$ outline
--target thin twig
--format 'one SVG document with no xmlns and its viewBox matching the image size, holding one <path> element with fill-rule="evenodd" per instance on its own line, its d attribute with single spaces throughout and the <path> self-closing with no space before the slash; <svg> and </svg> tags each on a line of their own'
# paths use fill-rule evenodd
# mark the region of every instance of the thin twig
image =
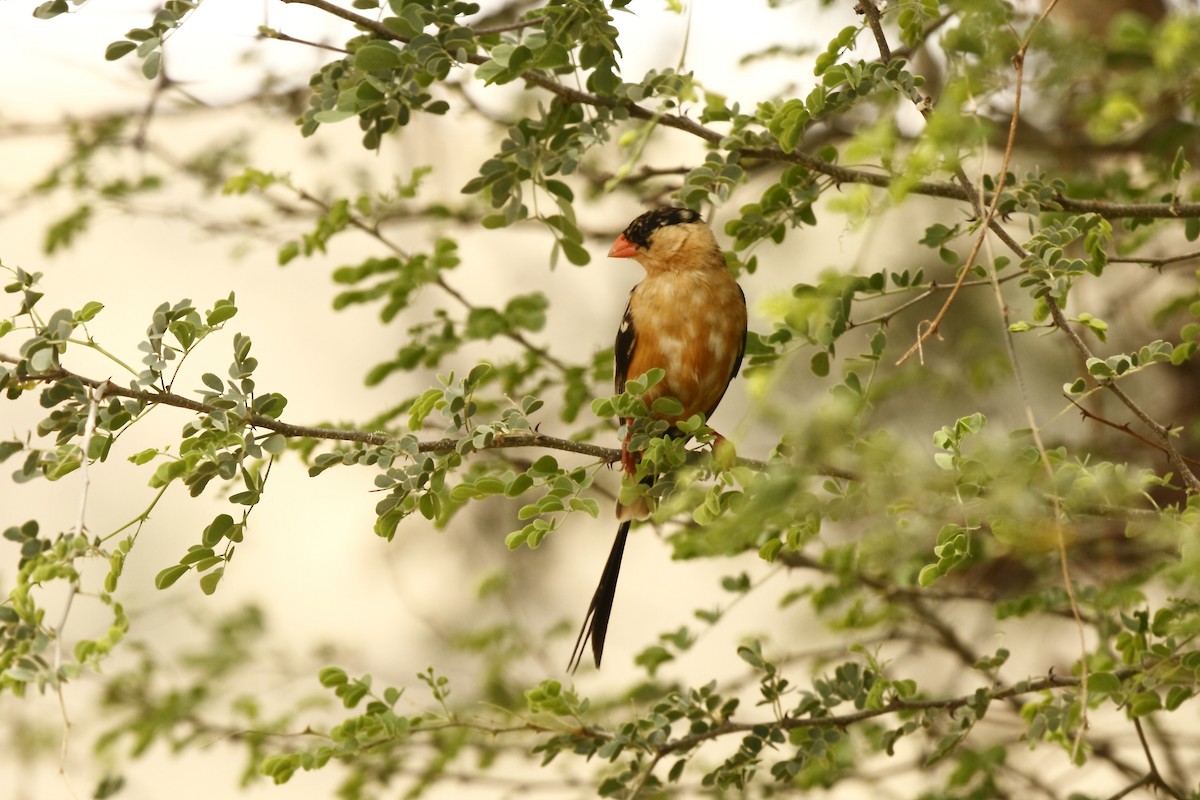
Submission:
<svg viewBox="0 0 1200 800">
<path fill-rule="evenodd" d="M 1108 263 L 1128 263 L 1141 264 L 1153 268 L 1159 268 L 1177 263 L 1200 259 L 1200 250 L 1172 256 L 1153 258 L 1155 257 L 1111 257 L 1107 258 Z"/>
<path fill-rule="evenodd" d="M 529 27 L 535 27 L 544 23 L 545 17 L 535 17 L 526 20 L 483 27 L 477 27 L 473 29 L 473 33 L 477 36 L 484 36 L 491 35 L 503 32 L 523 29 Z"/>
<path fill-rule="evenodd" d="M 67 621 L 74 599 L 80 587 L 77 578 L 69 585 L 59 623 L 54 632 L 55 645 L 54 656 L 54 686 L 63 726 L 60 747 L 58 773 L 73 798 L 78 798 L 67 771 L 67 761 L 69 750 L 70 733 L 73 727 L 69 717 L 63 691 L 62 664 L 62 644 L 63 630 Z"/>
<path fill-rule="evenodd" d="M 63 691 L 63 641 L 64 631 L 74 599 L 79 590 L 79 582 L 76 578 L 70 583 L 58 625 L 54 628 L 54 685 L 63 724 L 58 772 L 72 796 L 76 795 L 66 770 L 72 724 L 69 717 Z M 95 431 L 99 405 L 105 394 L 104 386 L 89 387 L 88 396 L 89 400 L 88 411 L 82 435 L 82 444 L 80 458 L 80 495 L 74 533 L 75 537 L 84 537 L 86 528 L 86 512 L 90 487 L 89 457 L 90 443 Z"/>
<path fill-rule="evenodd" d="M 1161 443 L 1161 447 L 1173 469 L 1179 473 L 1190 494 L 1200 494 L 1200 481 L 1190 468 L 1182 455 L 1171 443 L 1171 429 L 1157 422 L 1114 381 L 1099 381 L 1100 385 L 1111 392 L 1153 432 L 1157 435 Z M 1054 323 L 1065 335 L 1085 361 L 1096 357 L 1088 346 L 1071 326 L 1058 303 L 1048 295 L 1044 298 Z"/>
<path fill-rule="evenodd" d="M 876 0 L 860 0 L 855 7 L 856 12 L 866 16 L 869 28 L 874 36 L 880 55 L 880 61 L 886 64 L 891 62 L 892 58 L 889 44 L 881 23 L 881 12 L 876 4 Z"/>
<path fill-rule="evenodd" d="M 501 334 L 552 366 L 560 372 L 565 373 L 571 368 L 544 348 L 533 343 L 518 330 L 504 330 Z M 372 223 L 352 212 L 348 212 L 347 218 L 352 226 L 364 232 L 386 247 L 398 256 L 405 259 L 409 257 L 406 251 L 384 234 L 377 223 Z M 468 311 L 476 310 L 477 306 L 439 274 L 434 281 L 436 285 Z M 329 205 L 319 198 L 302 189 L 294 189 L 300 199 L 317 207 L 328 213 L 330 209 Z"/>
<path fill-rule="evenodd" d="M 1149 447 L 1156 449 L 1166 454 L 1168 450 L 1160 444 L 1149 439 L 1133 430 L 1129 423 L 1119 424 L 1095 414 L 1069 396 L 1064 394 L 1066 398 L 1080 413 L 1081 417 L 1092 420 L 1119 431 L 1133 438 Z M 1200 461 L 1186 456 L 1182 456 L 1184 461 L 1200 468 Z"/>
<path fill-rule="evenodd" d="M 259 38 L 268 39 L 291 43 L 296 43 L 345 55 L 350 55 L 350 50 L 319 42 L 298 38 L 276 30 L 264 27 L 259 29 Z"/>
<path fill-rule="evenodd" d="M 1118 800 L 1145 786 L 1154 785 L 1154 776 L 1148 773 L 1109 796 L 1104 800 Z"/>
<path fill-rule="evenodd" d="M 1154 785 L 1177 800 L 1186 800 L 1185 795 L 1166 782 L 1159 771 L 1144 731 L 1140 718 L 1133 716 L 1133 720 L 1136 731 L 1149 767 L 1149 777 Z"/>
</svg>

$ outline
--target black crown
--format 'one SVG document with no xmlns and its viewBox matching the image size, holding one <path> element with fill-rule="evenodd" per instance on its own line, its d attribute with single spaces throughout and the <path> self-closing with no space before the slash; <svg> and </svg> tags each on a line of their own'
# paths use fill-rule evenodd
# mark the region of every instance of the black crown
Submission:
<svg viewBox="0 0 1200 800">
<path fill-rule="evenodd" d="M 654 231 L 660 228 L 672 225 L 698 222 L 702 219 L 699 213 L 688 208 L 664 207 L 644 213 L 631 222 L 623 233 L 624 237 L 631 242 L 641 247 L 649 247 L 649 238 Z"/>
</svg>

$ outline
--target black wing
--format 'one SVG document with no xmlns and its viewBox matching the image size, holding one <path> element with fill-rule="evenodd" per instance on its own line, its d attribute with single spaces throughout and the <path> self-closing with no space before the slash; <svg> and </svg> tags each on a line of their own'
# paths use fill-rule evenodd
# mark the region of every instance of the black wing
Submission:
<svg viewBox="0 0 1200 800">
<path fill-rule="evenodd" d="M 619 394 L 624 392 L 633 353 L 636 345 L 637 337 L 631 312 L 631 301 L 626 308 L 615 339 L 615 370 L 614 379 L 615 393 Z"/>
</svg>

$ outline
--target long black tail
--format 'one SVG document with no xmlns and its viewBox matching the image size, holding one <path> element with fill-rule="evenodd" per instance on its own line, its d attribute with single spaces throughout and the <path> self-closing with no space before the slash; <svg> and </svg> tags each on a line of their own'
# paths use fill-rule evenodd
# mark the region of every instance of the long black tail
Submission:
<svg viewBox="0 0 1200 800">
<path fill-rule="evenodd" d="M 568 672 L 575 672 L 580 664 L 588 641 L 590 638 L 596 667 L 600 666 L 607 629 L 615 596 L 622 558 L 630 526 L 630 521 L 624 521 L 619 526 L 616 537 L 592 599 L 576 642 L 568 666 Z"/>
</svg>

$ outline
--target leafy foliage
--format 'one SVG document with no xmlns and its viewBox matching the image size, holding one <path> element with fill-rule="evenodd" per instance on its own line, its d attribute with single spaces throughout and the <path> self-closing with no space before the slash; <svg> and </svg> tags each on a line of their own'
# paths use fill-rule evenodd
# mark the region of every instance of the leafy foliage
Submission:
<svg viewBox="0 0 1200 800">
<path fill-rule="evenodd" d="M 437 197 L 422 166 L 386 180 L 384 191 L 337 183 L 326 191 L 254 165 L 237 144 L 132 175 L 121 165 L 125 148 L 144 148 L 146 128 L 118 115 L 70 123 L 68 152 L 29 193 L 70 200 L 69 212 L 46 222 L 46 257 L 84 244 L 105 211 L 190 181 L 213 203 L 261 202 L 290 226 L 285 232 L 242 219 L 238 232 L 271 242 L 279 266 L 334 257 L 332 307 L 349 314 L 369 306 L 402 342 L 364 374 L 368 387 L 409 377 L 422 387 L 367 418 L 321 428 L 284 421 L 289 399 L 263 381 L 249 336 L 226 329 L 238 316 L 237 298 L 162 301 L 138 342 L 99 343 L 90 330 L 108 298 L 50 311 L 40 272 L 9 264 L 0 334 L 0 389 L 8 402 L 39 405 L 37 427 L 0 444 L 16 485 L 78 477 L 86 510 L 89 472 L 125 457 L 151 487 L 151 501 L 116 530 L 48 529 L 33 510 L 7 503 L 4 536 L 13 555 L 0 608 L 0 693 L 18 703 L 84 680 L 101 686 L 99 752 L 114 765 L 94 794 L 118 795 L 123 771 L 160 741 L 183 750 L 220 736 L 244 752 L 246 779 L 287 783 L 305 771 L 337 768 L 343 798 L 417 795 L 441 783 L 560 762 L 605 797 L 883 793 L 915 797 L 1119 797 L 1139 791 L 1198 798 L 1195 764 L 1182 758 L 1200 690 L 1200 487 L 1194 457 L 1200 426 L 1194 395 L 1200 304 L 1191 242 L 1200 236 L 1200 186 L 1195 179 L 1200 16 L 1119 14 L 1100 32 L 1002 0 L 841 4 L 848 24 L 816 51 L 767 44 L 746 63 L 810 55 L 812 81 L 751 102 L 716 93 L 681 61 L 632 76 L 622 71 L 626 2 L 563 0 L 509 3 L 496 18 L 458 0 L 355 0 L 351 9 L 318 0 L 292 0 L 343 22 L 344 44 L 311 77 L 297 124 L 304 138 L 356 120 L 370 158 L 402 146 L 411 128 L 458 119 L 491 125 L 497 142 L 452 201 Z M 257 609 L 197 621 L 212 641 L 170 654 L 137 632 L 126 565 L 165 494 L 218 495 L 223 510 L 167 537 L 172 556 L 156 566 L 155 589 L 200 603 L 230 581 L 253 582 L 233 558 L 271 496 L 270 472 L 301 461 L 312 479 L 345 467 L 375 490 L 375 534 L 389 542 L 423 518 L 439 528 L 470 525 L 470 510 L 492 515 L 487 529 L 512 550 L 535 549 L 579 520 L 600 516 L 615 417 L 635 419 L 628 442 L 643 458 L 619 497 L 655 496 L 654 521 L 677 560 L 740 558 L 691 625 L 667 630 L 633 657 L 637 681 L 596 696 L 530 668 L 546 633 L 472 616 L 448 634 L 454 656 L 480 664 L 478 685 L 465 687 L 431 666 L 406 686 L 383 686 L 341 653 L 297 669 L 308 689 L 293 701 L 260 700 L 246 690 L 269 620 Z M 548 268 L 589 266 L 596 233 L 610 234 L 601 207 L 666 201 L 707 211 L 729 242 L 728 265 L 764 296 L 743 367 L 766 455 L 740 459 L 697 417 L 678 424 L 693 440 L 662 439 L 672 399 L 642 400 L 658 370 L 609 395 L 611 351 L 577 361 L 543 335 L 562 303 L 521 274 L 507 295 L 476 302 L 459 289 L 468 233 L 499 243 L 511 227 L 537 231 Z M 103 52 L 110 61 L 133 55 L 158 91 L 173 91 L 163 54 L 198 4 L 173 0 Z M 737 675 L 713 679 L 693 649 L 740 601 L 776 592 L 776 609 L 736 633 Z M 793 258 L 817 230 L 877 227 L 894 218 L 883 253 L 825 268 Z M 185 420 L 171 443 L 137 450 L 126 435 L 153 411 Z M 102 631 L 69 641 L 63 628 L 77 596 L 103 614 Z M 1047 761 L 1079 767 L 1081 791 L 1041 779 Z M 834 643 L 807 647 L 795 627 L 800 611 Z M 206 373 L 188 357 L 224 349 L 227 367 Z M 119 379 L 79 369 L 81 353 L 107 360 Z M 1042 641 L 1071 641 L 1065 663 L 1047 663 Z M 501 575 L 480 586 L 480 601 L 515 588 Z M 47 616 L 51 587 L 68 596 L 60 621 Z M 793 391 L 797 374 L 819 389 L 801 408 Z M 400 232 L 411 221 L 432 223 L 427 241 Z M 33 11 L 48 20 L 72 9 L 56 0 Z M 368 245 L 367 256 L 342 256 L 349 240 Z M 261 38 L 298 41 L 265 28 Z"/>
</svg>

